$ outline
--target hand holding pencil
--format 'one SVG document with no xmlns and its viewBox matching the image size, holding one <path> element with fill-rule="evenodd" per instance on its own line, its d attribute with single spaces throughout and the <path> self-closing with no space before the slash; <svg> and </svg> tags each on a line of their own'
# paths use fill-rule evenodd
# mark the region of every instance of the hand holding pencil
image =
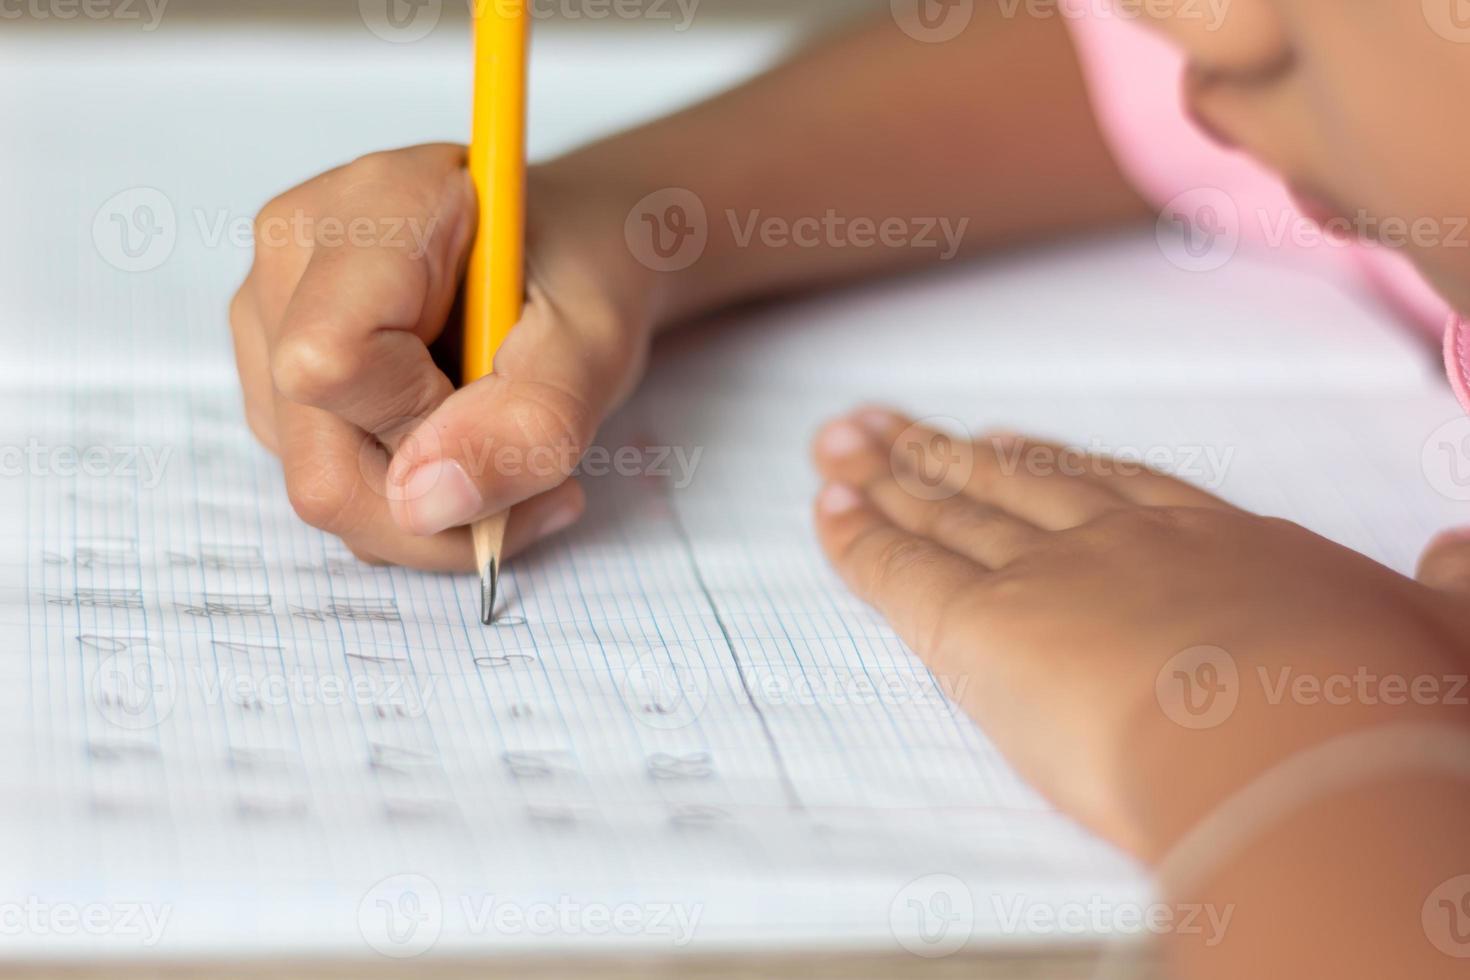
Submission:
<svg viewBox="0 0 1470 980">
<path fill-rule="evenodd" d="M 604 418 L 636 383 L 648 347 L 648 330 L 623 299 L 645 269 L 627 252 L 619 202 L 604 201 L 597 182 L 531 168 L 528 195 L 531 236 L 522 316 L 494 358 L 495 373 L 457 390 L 458 364 L 447 375 L 433 355 L 458 363 L 458 351 L 442 350 L 459 332 L 450 328 L 478 225 L 478 205 L 463 145 L 435 144 L 373 154 L 323 174 L 275 198 L 260 214 L 254 266 L 231 305 L 231 323 L 247 418 L 259 441 L 281 458 L 290 498 L 303 520 L 338 537 L 361 559 L 434 571 L 475 570 L 469 524 L 510 510 L 501 557 L 511 556 L 579 519 L 586 501 L 571 472 Z M 311 241 L 273 231 L 298 227 L 375 228 L 371 240 Z"/>
</svg>

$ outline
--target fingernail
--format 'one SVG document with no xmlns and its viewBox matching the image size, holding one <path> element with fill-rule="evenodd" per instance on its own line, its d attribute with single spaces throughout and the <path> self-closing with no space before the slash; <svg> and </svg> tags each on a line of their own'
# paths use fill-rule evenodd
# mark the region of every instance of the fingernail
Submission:
<svg viewBox="0 0 1470 980">
<path fill-rule="evenodd" d="M 453 460 L 435 460 L 418 466 L 405 482 L 403 488 L 404 505 L 410 526 L 416 533 L 427 536 L 467 524 L 475 518 L 483 508 L 483 499 L 478 489 L 461 466 Z"/>
<path fill-rule="evenodd" d="M 836 516 L 844 514 L 856 509 L 862 504 L 862 497 L 854 488 L 846 484 L 837 483 L 829 485 L 823 489 L 819 496 L 818 507 L 821 512 L 830 516 Z"/>
<path fill-rule="evenodd" d="M 538 529 L 536 535 L 537 540 L 552 536 L 570 527 L 578 519 L 579 511 L 573 507 L 564 507 L 554 512 L 544 520 Z"/>
<path fill-rule="evenodd" d="M 862 429 L 848 421 L 839 421 L 830 424 L 823 430 L 818 441 L 819 452 L 823 455 L 831 457 L 846 457 L 869 447 L 869 439 Z"/>
<path fill-rule="evenodd" d="M 874 435 L 885 436 L 901 426 L 902 419 L 895 413 L 886 409 L 874 407 L 862 409 L 856 412 L 853 417 L 858 424 Z"/>
</svg>

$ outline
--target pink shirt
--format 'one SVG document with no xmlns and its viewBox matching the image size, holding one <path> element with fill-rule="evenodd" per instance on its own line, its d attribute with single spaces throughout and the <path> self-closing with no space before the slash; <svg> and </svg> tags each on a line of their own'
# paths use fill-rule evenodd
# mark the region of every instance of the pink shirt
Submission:
<svg viewBox="0 0 1470 980">
<path fill-rule="evenodd" d="M 1182 104 L 1183 57 L 1171 43 L 1096 0 L 1064 0 L 1065 10 L 1088 82 L 1095 112 L 1117 161 L 1141 193 L 1162 209 L 1177 197 L 1208 188 L 1224 192 L 1234 204 L 1241 240 L 1278 251 L 1295 264 L 1336 275 L 1365 276 L 1412 325 L 1444 336 L 1445 361 L 1450 381 L 1462 405 L 1470 413 L 1470 324 L 1452 312 L 1400 253 L 1384 247 L 1360 244 L 1325 243 L 1321 238 L 1299 234 L 1300 229 L 1313 226 L 1302 216 L 1279 178 L 1243 154 L 1220 146 L 1191 122 Z"/>
</svg>

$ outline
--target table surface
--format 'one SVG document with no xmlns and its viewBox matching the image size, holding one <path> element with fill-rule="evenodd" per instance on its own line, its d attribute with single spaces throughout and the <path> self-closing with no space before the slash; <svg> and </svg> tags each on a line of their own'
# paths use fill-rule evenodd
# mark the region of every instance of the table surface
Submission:
<svg viewBox="0 0 1470 980">
<path fill-rule="evenodd" d="M 1106 963 L 1094 949 L 1059 953 L 1042 951 L 1026 954 L 971 954 L 938 959 L 885 955 L 863 956 L 828 955 L 776 956 L 761 955 L 691 956 L 673 959 L 587 958 L 509 958 L 502 960 L 347 960 L 330 962 L 306 960 L 239 962 L 183 962 L 120 964 L 19 965 L 5 975 L 36 980 L 176 980 L 204 976 L 224 980 L 284 977 L 308 980 L 368 980 L 411 973 L 427 980 L 586 980 L 729 980 L 752 977 L 798 980 L 1094 980 L 1147 980 L 1160 975 L 1156 962 L 1142 954 Z"/>
</svg>

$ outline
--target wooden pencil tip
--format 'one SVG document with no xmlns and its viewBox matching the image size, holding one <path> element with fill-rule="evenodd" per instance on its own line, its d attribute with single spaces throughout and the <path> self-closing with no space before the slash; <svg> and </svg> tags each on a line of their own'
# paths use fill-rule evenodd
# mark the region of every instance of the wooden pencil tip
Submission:
<svg viewBox="0 0 1470 980">
<path fill-rule="evenodd" d="M 481 620 L 484 626 L 490 626 L 494 623 L 498 584 L 498 560 L 493 557 L 481 569 Z"/>
</svg>

